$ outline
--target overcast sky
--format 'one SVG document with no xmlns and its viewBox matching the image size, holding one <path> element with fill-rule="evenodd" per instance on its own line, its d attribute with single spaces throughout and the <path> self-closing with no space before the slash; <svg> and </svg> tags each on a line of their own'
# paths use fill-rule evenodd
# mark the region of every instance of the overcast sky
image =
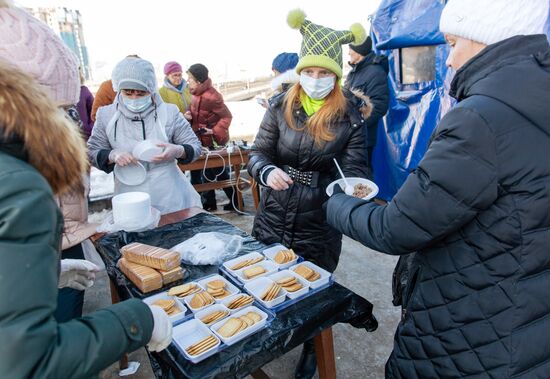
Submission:
<svg viewBox="0 0 550 379">
<path fill-rule="evenodd" d="M 333 2 L 323 2 L 319 0 L 278 0 L 274 1 L 256 0 L 204 0 L 182 1 L 154 0 L 15 0 L 18 5 L 33 7 L 61 6 L 79 10 L 83 18 L 85 39 L 93 69 L 98 77 L 108 75 L 115 63 L 128 54 L 136 54 L 151 61 L 159 71 L 168 60 L 177 60 L 185 67 L 198 62 L 205 64 L 210 70 L 213 78 L 218 80 L 270 75 L 272 58 L 282 51 L 299 51 L 301 40 L 299 31 L 291 29 L 285 21 L 289 9 L 302 8 L 310 21 L 336 29 L 348 29 L 353 22 L 360 22 L 368 32 L 369 25 L 368 17 L 376 11 L 381 0 L 341 0 Z"/>
</svg>

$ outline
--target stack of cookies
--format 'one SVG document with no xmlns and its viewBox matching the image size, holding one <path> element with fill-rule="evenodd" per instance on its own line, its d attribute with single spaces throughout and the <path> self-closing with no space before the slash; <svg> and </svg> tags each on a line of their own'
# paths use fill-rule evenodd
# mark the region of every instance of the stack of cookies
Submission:
<svg viewBox="0 0 550 379">
<path fill-rule="evenodd" d="M 203 317 L 200 320 L 204 323 L 208 325 L 212 324 L 217 321 L 222 319 L 229 315 L 230 313 L 229 311 L 219 310 L 218 311 L 214 311 Z"/>
<path fill-rule="evenodd" d="M 278 295 L 282 288 L 281 285 L 280 285 L 276 283 L 272 283 L 272 284 L 268 286 L 262 295 L 261 298 L 263 301 L 268 302 L 274 300 Z"/>
<path fill-rule="evenodd" d="M 193 309 L 197 309 L 202 308 L 215 302 L 214 298 L 206 291 L 200 291 L 202 292 L 197 292 L 191 299 L 189 303 L 189 304 Z"/>
<path fill-rule="evenodd" d="M 170 296 L 176 296 L 180 298 L 183 298 L 187 296 L 197 292 L 201 290 L 201 288 L 195 283 L 187 283 L 185 284 L 173 287 L 169 289 L 168 294 Z"/>
<path fill-rule="evenodd" d="M 250 266 L 264 260 L 264 257 L 262 256 L 258 257 L 244 260 L 230 267 L 230 269 L 234 271 L 242 269 L 242 268 Z"/>
<path fill-rule="evenodd" d="M 279 264 L 284 264 L 288 263 L 292 261 L 297 257 L 296 255 L 292 249 L 287 249 L 289 250 L 281 250 L 277 252 L 274 258 L 274 261 Z"/>
<path fill-rule="evenodd" d="M 227 297 L 230 293 L 226 288 L 226 284 L 223 280 L 217 279 L 211 281 L 206 284 L 207 290 L 207 291 L 210 295 L 216 299 L 221 299 Z"/>
<path fill-rule="evenodd" d="M 123 257 L 119 260 L 118 265 L 122 272 L 144 293 L 159 289 L 163 286 L 184 278 L 184 272 L 180 265 L 180 257 L 178 253 L 173 251 L 140 243 L 134 242 L 121 248 L 121 253 Z"/>
<path fill-rule="evenodd" d="M 182 313 L 180 309 L 177 305 L 175 300 L 171 299 L 159 299 L 152 303 L 152 305 L 156 305 L 160 307 L 170 316 L 180 313 Z"/>
<path fill-rule="evenodd" d="M 227 308 L 234 310 L 237 309 L 241 308 L 252 303 L 253 302 L 253 298 L 252 297 L 248 295 L 243 294 L 236 297 L 227 304 Z"/>
<path fill-rule="evenodd" d="M 278 284 L 288 292 L 292 293 L 297 291 L 303 288 L 303 286 L 297 278 L 293 276 L 287 276 L 276 281 L 277 285 Z"/>
<path fill-rule="evenodd" d="M 264 274 L 266 271 L 265 267 L 259 266 L 254 266 L 243 270 L 243 277 L 246 279 L 251 279 L 260 275 Z"/>
<path fill-rule="evenodd" d="M 254 312 L 248 312 L 247 314 L 239 317 L 233 317 L 229 319 L 217 330 L 218 334 L 225 338 L 230 338 L 244 330 L 249 327 L 260 321 L 262 318 L 258 313 Z"/>
<path fill-rule="evenodd" d="M 307 266 L 302 264 L 302 265 L 297 266 L 294 270 L 297 274 L 301 276 L 307 280 L 311 282 L 318 280 L 321 276 L 320 274 L 311 268 Z"/>
<path fill-rule="evenodd" d="M 208 337 L 202 339 L 196 343 L 186 348 L 186 351 L 189 355 L 194 356 L 199 355 L 203 353 L 212 348 L 218 344 L 218 340 L 213 335 L 209 335 Z"/>
</svg>

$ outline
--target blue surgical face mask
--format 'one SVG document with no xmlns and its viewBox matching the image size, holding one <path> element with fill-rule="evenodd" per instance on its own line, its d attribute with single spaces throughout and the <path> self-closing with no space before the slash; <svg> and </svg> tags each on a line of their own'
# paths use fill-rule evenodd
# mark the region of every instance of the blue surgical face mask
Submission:
<svg viewBox="0 0 550 379">
<path fill-rule="evenodd" d="M 300 73 L 300 84 L 301 86 L 309 97 L 315 100 L 323 99 L 331 92 L 335 85 L 336 77 L 334 76 L 327 77 L 321 78 L 314 78 L 309 76 L 304 73 Z"/>
<path fill-rule="evenodd" d="M 134 99 L 123 97 L 122 97 L 124 105 L 131 111 L 137 113 L 142 112 L 148 108 L 152 103 L 152 100 L 151 95 L 146 95 L 146 96 Z"/>
</svg>

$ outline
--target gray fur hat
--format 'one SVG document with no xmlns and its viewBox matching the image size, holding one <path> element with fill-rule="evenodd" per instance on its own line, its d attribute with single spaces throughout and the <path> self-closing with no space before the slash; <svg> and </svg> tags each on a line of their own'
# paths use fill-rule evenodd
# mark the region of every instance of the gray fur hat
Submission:
<svg viewBox="0 0 550 379">
<path fill-rule="evenodd" d="M 153 65 L 148 61 L 140 58 L 128 57 L 118 63 L 115 67 L 112 74 L 112 81 L 113 89 L 117 92 L 122 89 L 132 89 L 146 91 L 152 93 L 156 92 L 157 86 L 156 76 Z"/>
</svg>

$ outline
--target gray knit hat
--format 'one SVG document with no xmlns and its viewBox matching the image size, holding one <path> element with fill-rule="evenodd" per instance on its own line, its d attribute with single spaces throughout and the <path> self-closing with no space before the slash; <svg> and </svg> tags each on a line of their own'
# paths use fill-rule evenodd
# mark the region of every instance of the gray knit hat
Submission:
<svg viewBox="0 0 550 379">
<path fill-rule="evenodd" d="M 131 89 L 147 91 L 153 93 L 156 91 L 157 85 L 156 77 L 153 65 L 148 61 L 140 58 L 128 57 L 118 63 L 115 67 L 112 74 L 112 79 L 113 89 L 117 92 L 122 89 Z"/>
</svg>

